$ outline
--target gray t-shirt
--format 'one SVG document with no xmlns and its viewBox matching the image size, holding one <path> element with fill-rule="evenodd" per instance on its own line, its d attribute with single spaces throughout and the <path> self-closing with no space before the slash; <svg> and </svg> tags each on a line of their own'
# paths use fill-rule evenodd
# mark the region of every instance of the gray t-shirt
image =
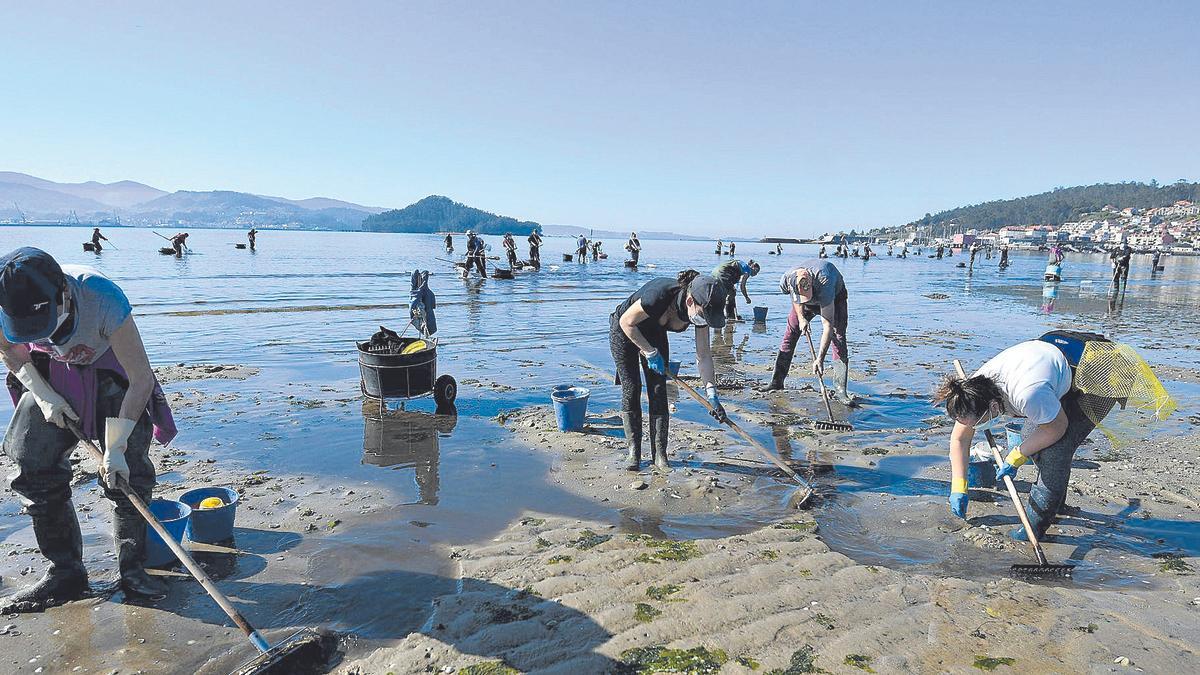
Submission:
<svg viewBox="0 0 1200 675">
<path fill-rule="evenodd" d="M 785 273 L 780 280 L 780 290 L 792 297 L 793 303 L 826 306 L 832 305 L 838 294 L 844 287 L 843 278 L 836 266 L 826 260 L 815 259 L 804 262 L 795 270 Z M 812 299 L 805 303 L 796 292 L 796 280 L 799 269 L 808 269 L 812 276 Z"/>
<path fill-rule="evenodd" d="M 73 303 L 76 325 L 74 333 L 66 344 L 55 345 L 46 340 L 34 342 L 35 346 L 44 351 L 48 351 L 54 359 L 74 365 L 89 365 L 104 355 L 110 348 L 110 338 L 131 314 L 131 306 L 124 292 L 113 282 L 93 268 L 76 265 L 62 265 Z"/>
</svg>

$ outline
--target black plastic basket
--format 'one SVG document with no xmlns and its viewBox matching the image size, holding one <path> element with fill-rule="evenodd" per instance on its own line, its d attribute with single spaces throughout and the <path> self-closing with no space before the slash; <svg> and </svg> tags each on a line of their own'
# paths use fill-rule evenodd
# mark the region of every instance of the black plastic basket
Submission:
<svg viewBox="0 0 1200 675">
<path fill-rule="evenodd" d="M 428 395 L 433 391 L 437 377 L 437 347 L 431 344 L 430 348 L 411 354 L 404 355 L 398 352 L 420 338 L 402 338 L 398 347 L 372 347 L 369 342 L 358 343 L 358 357 L 360 368 L 362 391 L 368 396 L 379 399 L 393 398 L 398 399 L 413 398 Z"/>
</svg>

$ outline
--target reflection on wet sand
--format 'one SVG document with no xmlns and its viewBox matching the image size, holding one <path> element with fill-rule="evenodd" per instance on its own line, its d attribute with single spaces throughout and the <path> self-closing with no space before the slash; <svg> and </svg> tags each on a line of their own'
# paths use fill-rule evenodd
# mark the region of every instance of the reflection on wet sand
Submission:
<svg viewBox="0 0 1200 675">
<path fill-rule="evenodd" d="M 368 399 L 363 404 L 364 434 L 362 464 L 397 469 L 414 469 L 419 493 L 418 503 L 437 506 L 439 486 L 439 437 L 449 437 L 458 422 L 457 412 L 432 414 L 406 411 L 391 411 L 380 407 L 378 403 Z"/>
</svg>

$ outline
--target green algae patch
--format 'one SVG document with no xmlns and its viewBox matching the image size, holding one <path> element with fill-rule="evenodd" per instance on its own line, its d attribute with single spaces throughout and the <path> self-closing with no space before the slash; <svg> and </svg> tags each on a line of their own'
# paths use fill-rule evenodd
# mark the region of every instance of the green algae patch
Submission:
<svg viewBox="0 0 1200 675">
<path fill-rule="evenodd" d="M 543 550 L 552 546 L 551 542 L 539 536 L 536 540 L 536 548 L 539 550 Z"/>
<path fill-rule="evenodd" d="M 634 617 L 638 622 L 646 623 L 650 622 L 662 614 L 662 611 L 646 603 L 635 603 Z"/>
<path fill-rule="evenodd" d="M 552 565 L 554 564 L 572 562 L 572 557 L 568 555 L 555 555 L 550 558 L 546 563 Z"/>
<path fill-rule="evenodd" d="M 705 647 L 696 647 L 688 650 L 671 649 L 661 646 L 628 649 L 620 654 L 620 659 L 638 675 L 651 675 L 655 673 L 685 673 L 697 675 L 712 675 L 718 673 L 723 665 L 728 661 L 728 655 L 721 649 L 710 650 Z"/>
<path fill-rule="evenodd" d="M 819 613 L 813 616 L 813 620 L 819 625 L 828 630 L 835 630 L 836 625 L 832 618 L 822 613 Z"/>
<path fill-rule="evenodd" d="M 743 656 L 736 657 L 736 662 L 749 670 L 756 671 L 761 667 L 760 663 L 750 656 Z"/>
<path fill-rule="evenodd" d="M 1015 664 L 1015 659 L 1010 657 L 992 657 L 977 655 L 974 660 L 973 667 L 985 671 L 992 671 L 1001 666 L 1011 666 Z"/>
<path fill-rule="evenodd" d="M 823 673 L 827 672 L 816 666 L 815 662 L 817 656 L 814 649 L 811 645 L 806 645 L 793 653 L 788 667 L 781 669 L 774 669 L 768 672 L 767 675 L 800 675 L 812 673 Z"/>
<path fill-rule="evenodd" d="M 651 586 L 647 589 L 646 594 L 649 598 L 660 601 L 681 601 L 681 599 L 669 599 L 670 596 L 682 590 L 682 586 L 672 584 L 661 586 Z"/>
<path fill-rule="evenodd" d="M 812 532 L 816 530 L 817 526 L 816 521 L 801 521 L 797 522 L 776 523 L 772 529 L 787 530 L 791 530 L 805 532 Z"/>
<path fill-rule="evenodd" d="M 779 557 L 779 552 L 775 550 L 771 549 L 767 549 L 759 552 L 760 557 L 766 560 L 777 560 Z"/>
<path fill-rule="evenodd" d="M 1166 553 L 1168 554 L 1158 554 L 1153 557 L 1160 558 L 1159 570 L 1165 573 L 1170 573 L 1185 574 L 1190 573 L 1193 569 L 1183 558 L 1177 555 Z"/>
<path fill-rule="evenodd" d="M 458 671 L 458 675 L 521 675 L 519 671 L 499 661 L 493 661 L 476 664 L 463 668 Z"/>
<path fill-rule="evenodd" d="M 530 517 L 526 517 L 521 519 L 520 524 L 524 526 L 528 526 L 539 527 L 545 524 L 547 520 L 540 518 Z"/>
<path fill-rule="evenodd" d="M 590 530 L 584 530 L 576 540 L 570 542 L 569 546 L 581 550 L 588 550 L 606 542 L 612 539 L 612 534 L 598 534 Z"/>
<path fill-rule="evenodd" d="M 869 673 L 874 673 L 875 671 L 870 666 L 872 659 L 870 656 L 858 654 L 851 654 L 846 656 L 843 662 L 846 665 L 854 667 Z"/>
<path fill-rule="evenodd" d="M 685 561 L 699 557 L 701 553 L 695 542 L 689 541 L 679 541 L 655 539 L 647 535 L 627 535 L 627 540 L 641 543 L 654 550 L 647 553 L 639 554 L 634 560 L 638 562 L 658 563 L 660 561 Z"/>
</svg>

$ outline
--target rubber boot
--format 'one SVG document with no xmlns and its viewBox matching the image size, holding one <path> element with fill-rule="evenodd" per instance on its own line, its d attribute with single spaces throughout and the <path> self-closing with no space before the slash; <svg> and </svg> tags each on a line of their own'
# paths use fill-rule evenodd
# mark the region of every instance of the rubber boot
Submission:
<svg viewBox="0 0 1200 675">
<path fill-rule="evenodd" d="M 640 470 L 642 438 L 641 414 L 636 416 L 628 413 L 621 413 L 621 419 L 628 448 L 626 459 L 626 469 L 630 471 L 636 471 Z"/>
<path fill-rule="evenodd" d="M 88 576 L 82 560 L 82 539 L 77 517 L 72 502 L 68 500 L 60 504 L 36 510 L 43 512 L 32 518 L 35 537 L 42 555 L 50 561 L 50 567 L 40 580 L 30 587 L 18 592 L 4 601 L 2 613 L 17 613 L 36 612 L 84 597 L 88 591 Z"/>
<path fill-rule="evenodd" d="M 772 378 L 769 382 L 756 389 L 761 392 L 766 392 L 784 390 L 784 381 L 790 368 L 794 352 L 787 352 L 779 351 L 776 358 Z"/>
<path fill-rule="evenodd" d="M 832 395 L 840 402 L 845 405 L 851 405 L 853 400 L 848 391 L 848 363 L 835 359 L 831 365 L 833 373 L 833 390 Z"/>
<path fill-rule="evenodd" d="M 130 506 L 117 506 L 113 512 L 114 541 L 116 545 L 121 587 L 127 594 L 148 597 L 161 597 L 167 594 L 168 588 L 166 583 L 147 574 L 144 567 L 146 541 L 148 533 L 148 526 L 144 519 Z"/>
<path fill-rule="evenodd" d="M 669 415 L 650 415 L 650 438 L 653 456 L 653 462 L 656 469 L 663 472 L 669 472 L 670 468 L 667 456 L 667 450 L 669 419 Z"/>
<path fill-rule="evenodd" d="M 1045 533 L 1049 528 L 1050 523 L 1045 521 L 1033 508 L 1026 508 L 1026 514 L 1031 526 L 1040 541 L 1045 537 Z M 1020 542 L 1028 542 L 1028 538 L 1024 525 L 1020 525 L 1010 531 L 1010 537 L 1014 540 Z"/>
</svg>

